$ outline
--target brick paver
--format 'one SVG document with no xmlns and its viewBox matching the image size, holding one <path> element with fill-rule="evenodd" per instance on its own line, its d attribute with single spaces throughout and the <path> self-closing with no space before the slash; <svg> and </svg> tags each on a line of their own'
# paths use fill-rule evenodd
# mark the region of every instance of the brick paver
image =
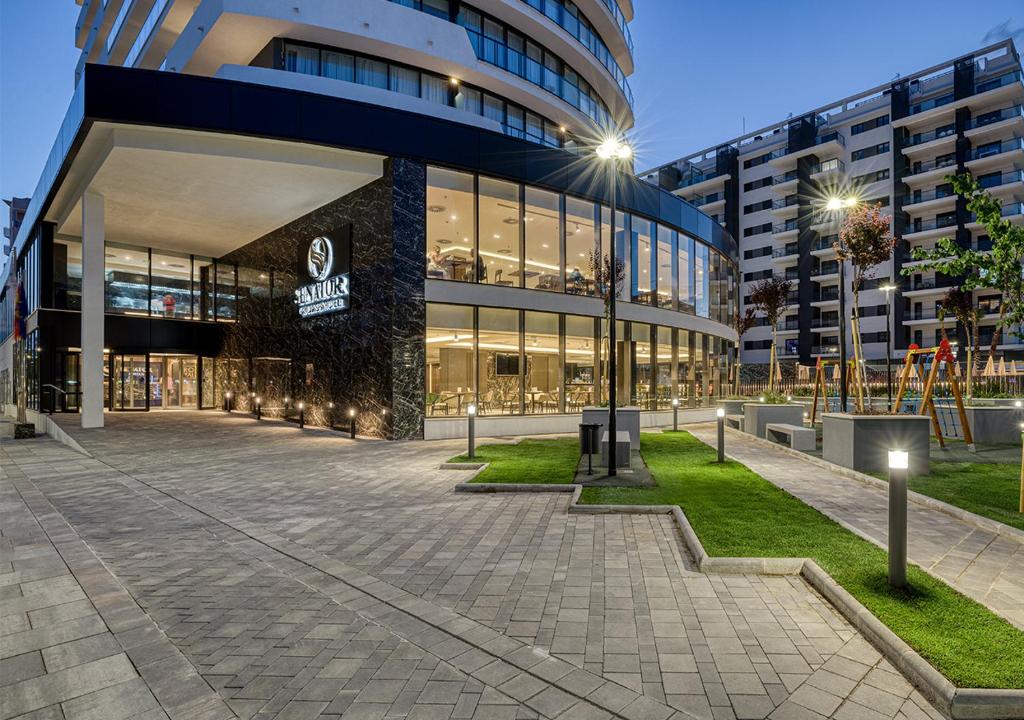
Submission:
<svg viewBox="0 0 1024 720">
<path fill-rule="evenodd" d="M 1018 627 L 1024 630 L 1024 542 L 985 530 L 942 512 L 911 502 L 908 507 L 908 558 L 966 595 L 985 605 Z M 738 432 L 730 432 L 727 438 L 727 450 L 730 455 L 770 481 L 832 518 L 883 546 L 887 543 L 888 523 L 888 498 L 884 491 L 752 440 Z M 713 425 L 694 425 L 689 428 L 694 435 L 710 445 L 717 442 Z"/>
<path fill-rule="evenodd" d="M 892 717 L 938 717 L 934 710 L 830 607 L 797 578 L 706 576 L 695 572 L 668 515 L 569 515 L 565 494 L 454 495 L 450 488 L 463 475 L 438 468 L 462 443 L 387 443 L 359 441 L 216 413 L 151 414 L 143 417 L 109 416 L 106 431 L 73 431 L 95 461 L 45 441 L 0 445 L 0 452 L 45 494 L 206 681 L 240 717 L 547 717 L 817 717 L 856 717 L 861 707 Z"/>
</svg>

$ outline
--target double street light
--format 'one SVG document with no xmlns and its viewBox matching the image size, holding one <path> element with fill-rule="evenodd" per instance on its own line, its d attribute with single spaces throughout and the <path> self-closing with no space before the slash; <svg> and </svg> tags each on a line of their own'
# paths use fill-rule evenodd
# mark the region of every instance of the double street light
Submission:
<svg viewBox="0 0 1024 720">
<path fill-rule="evenodd" d="M 598 159 L 606 164 L 609 190 L 611 247 L 608 268 L 610 275 L 606 280 L 608 299 L 609 333 L 609 358 L 608 362 L 609 384 L 608 401 L 609 405 L 608 434 L 608 476 L 615 476 L 617 467 L 616 456 L 616 385 L 617 377 L 616 298 L 618 289 L 616 283 L 618 264 L 615 245 L 616 213 L 616 174 L 620 160 L 629 160 L 632 156 L 632 147 L 619 137 L 609 137 L 599 144 L 595 151 Z"/>
<path fill-rule="evenodd" d="M 846 331 L 845 296 L 845 261 L 838 260 L 839 291 L 838 295 L 839 305 L 838 317 L 839 323 L 840 402 L 841 412 L 846 412 L 848 408 L 848 375 Z M 858 199 L 852 196 L 844 197 L 833 196 L 826 201 L 825 209 L 831 212 L 840 212 L 844 213 L 858 205 Z"/>
</svg>

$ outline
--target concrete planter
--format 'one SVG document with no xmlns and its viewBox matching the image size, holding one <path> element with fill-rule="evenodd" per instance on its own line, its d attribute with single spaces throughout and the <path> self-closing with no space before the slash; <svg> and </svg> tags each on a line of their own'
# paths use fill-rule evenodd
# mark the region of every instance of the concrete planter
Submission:
<svg viewBox="0 0 1024 720">
<path fill-rule="evenodd" d="M 828 413 L 823 416 L 823 458 L 827 461 L 865 473 L 886 473 L 888 469 L 888 451 L 893 448 L 909 452 L 909 472 L 911 476 L 929 474 L 929 463 L 931 420 L 927 415 L 856 415 L 836 413 Z"/>
<path fill-rule="evenodd" d="M 748 401 L 743 404 L 744 425 L 743 430 L 762 439 L 766 437 L 765 426 L 769 423 L 781 423 L 802 426 L 803 420 L 804 406 L 793 404 L 765 404 L 754 401 Z"/>
<path fill-rule="evenodd" d="M 1024 410 L 1010 406 L 1000 406 L 987 407 L 967 406 L 965 411 L 975 444 L 1010 443 L 1018 443 L 1021 432 L 1020 426 L 1024 419 Z"/>
<path fill-rule="evenodd" d="M 724 399 L 717 401 L 717 406 L 725 409 L 726 415 L 739 415 L 743 414 L 743 406 L 750 401 L 746 400 L 738 400 Z"/>
<path fill-rule="evenodd" d="M 629 431 L 631 449 L 640 449 L 640 407 L 619 407 L 616 412 L 616 431 Z M 608 409 L 600 407 L 584 407 L 582 414 L 582 423 L 589 424 L 597 424 L 602 425 L 598 433 L 603 433 L 608 419 Z"/>
</svg>

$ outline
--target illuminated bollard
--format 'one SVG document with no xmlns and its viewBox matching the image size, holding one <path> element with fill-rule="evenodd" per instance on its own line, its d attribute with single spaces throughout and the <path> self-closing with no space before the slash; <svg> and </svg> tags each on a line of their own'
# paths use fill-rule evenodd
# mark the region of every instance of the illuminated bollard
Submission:
<svg viewBox="0 0 1024 720">
<path fill-rule="evenodd" d="M 717 424 L 717 447 L 718 457 L 717 462 L 724 463 L 725 459 L 725 408 L 719 408 L 716 410 Z"/>
<path fill-rule="evenodd" d="M 673 422 L 673 431 L 676 432 L 678 431 L 678 414 L 679 402 L 678 398 L 672 398 Z"/>
<path fill-rule="evenodd" d="M 907 481 L 909 461 L 909 453 L 901 450 L 890 450 L 888 454 L 889 476 L 889 514 L 888 521 L 889 585 L 895 588 L 902 588 L 906 586 L 907 546 Z"/>
<path fill-rule="evenodd" d="M 477 409 L 476 404 L 471 404 L 467 407 L 468 421 L 468 457 L 471 459 L 475 458 L 475 420 Z"/>
<path fill-rule="evenodd" d="M 230 413 L 232 409 L 232 392 L 229 391 L 225 393 L 224 408 L 226 412 Z"/>
<path fill-rule="evenodd" d="M 297 408 L 299 412 L 298 424 L 300 429 L 304 428 L 304 403 L 300 401 L 297 404 Z"/>
<path fill-rule="evenodd" d="M 261 398 L 257 396 L 254 402 L 255 409 L 255 413 L 257 421 L 261 421 L 261 417 L 262 403 Z"/>
<path fill-rule="evenodd" d="M 354 440 L 356 437 L 356 412 L 355 408 L 349 408 L 350 430 L 350 438 Z"/>
</svg>

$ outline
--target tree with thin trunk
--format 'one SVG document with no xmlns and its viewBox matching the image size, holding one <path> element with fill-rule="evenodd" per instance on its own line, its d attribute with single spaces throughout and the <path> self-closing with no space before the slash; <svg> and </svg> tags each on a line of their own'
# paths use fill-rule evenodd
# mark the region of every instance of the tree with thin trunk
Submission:
<svg viewBox="0 0 1024 720">
<path fill-rule="evenodd" d="M 972 292 L 964 290 L 958 287 L 953 287 L 946 293 L 941 302 L 940 314 L 951 313 L 964 328 L 968 338 L 967 351 L 967 377 L 966 384 L 968 396 L 972 395 L 973 385 L 973 377 L 976 371 L 976 365 L 980 352 L 979 324 L 983 313 L 975 305 Z"/>
<path fill-rule="evenodd" d="M 615 257 L 595 248 L 589 254 L 587 259 L 588 269 L 593 277 L 598 296 L 602 298 L 604 306 L 605 331 L 602 335 L 602 345 L 606 342 L 609 335 L 610 315 L 612 298 L 618 296 L 624 286 L 625 276 L 625 265 Z M 608 362 L 604 362 L 605 372 L 609 370 L 610 366 Z M 613 382 L 613 378 L 606 378 L 607 383 Z M 608 353 L 614 352 L 615 348 L 609 348 Z"/>
<path fill-rule="evenodd" d="M 851 334 L 853 341 L 855 371 L 860 377 L 859 387 L 868 388 L 859 324 L 859 293 L 875 268 L 891 258 L 895 242 L 890 230 L 890 217 L 882 214 L 880 203 L 873 205 L 858 205 L 848 211 L 839 234 L 839 238 L 833 245 L 840 263 L 850 261 L 852 268 L 851 288 L 853 296 L 853 305 L 851 313 Z M 863 410 L 864 398 L 858 397 L 859 410 Z"/>
<path fill-rule="evenodd" d="M 1008 328 L 1016 326 L 1015 334 L 1024 340 L 1024 227 L 1015 225 L 1003 217 L 1001 202 L 983 189 L 969 173 L 947 177 L 955 192 L 967 198 L 967 207 L 985 229 L 991 243 L 991 249 L 986 251 L 958 245 L 953 238 L 940 238 L 933 249 L 913 248 L 912 259 L 923 263 L 918 268 L 902 270 L 905 276 L 922 269 L 934 270 L 949 276 L 963 277 L 960 288 L 968 293 L 978 289 L 991 289 L 1002 293 L 998 319 L 993 331 L 989 352 L 994 360 L 1001 334 Z"/>
<path fill-rule="evenodd" d="M 734 318 L 734 325 L 737 332 L 737 346 L 743 335 L 756 325 L 756 309 L 752 306 L 748 306 L 742 315 L 737 311 Z M 740 366 L 737 353 L 734 365 L 735 369 L 734 388 L 733 392 L 739 394 L 740 376 Z"/>
<path fill-rule="evenodd" d="M 768 391 L 774 393 L 776 384 L 780 378 L 776 377 L 778 364 L 777 337 L 777 324 L 784 312 L 789 294 L 792 287 L 792 282 L 780 277 L 773 276 L 757 282 L 751 289 L 750 300 L 754 308 L 765 316 L 771 329 L 772 342 L 771 346 Z"/>
</svg>

